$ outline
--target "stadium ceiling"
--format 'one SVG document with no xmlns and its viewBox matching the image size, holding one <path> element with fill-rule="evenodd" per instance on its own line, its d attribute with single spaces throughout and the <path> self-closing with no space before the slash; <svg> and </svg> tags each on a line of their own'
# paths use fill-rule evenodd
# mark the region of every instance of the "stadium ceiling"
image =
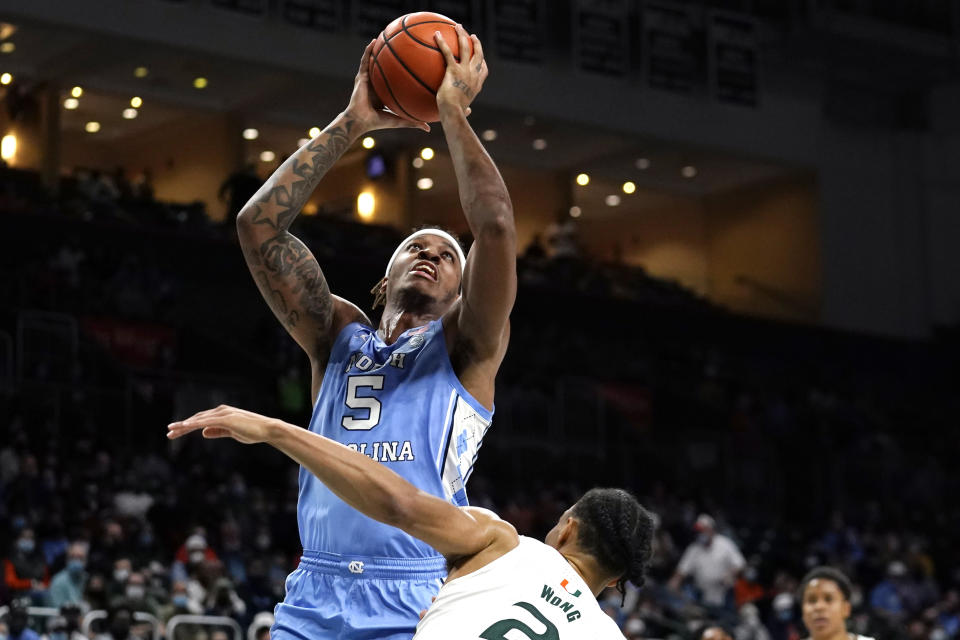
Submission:
<svg viewBox="0 0 960 640">
<path fill-rule="evenodd" d="M 85 90 L 77 109 L 61 111 L 61 128 L 66 132 L 81 132 L 91 119 L 101 123 L 100 139 L 121 141 L 199 111 L 231 113 L 238 118 L 238 128 L 255 127 L 260 133 L 257 144 L 280 155 L 290 152 L 311 126 L 322 126 L 346 105 L 352 85 L 343 78 L 327 78 L 308 72 L 231 59 L 200 51 L 175 48 L 167 45 L 44 24 L 22 23 L 16 25 L 16 50 L 0 57 L 0 64 L 25 82 L 56 87 L 62 105 L 76 85 Z M 496 130 L 497 139 L 487 144 L 497 161 L 547 171 L 587 172 L 608 191 L 628 179 L 640 186 L 696 197 L 795 173 L 797 169 L 761 160 L 599 129 L 513 111 L 484 106 L 481 99 L 471 119 L 477 131 Z M 412 131 L 378 132 L 378 141 L 387 148 L 422 145 L 444 146 L 437 126 L 427 138 Z M 144 101 L 135 119 L 126 120 L 121 116 L 134 95 Z M 683 166 L 696 166 L 696 179 L 682 177 Z M 196 78 L 206 78 L 208 85 L 200 90 L 193 85 Z M 137 77 L 136 68 L 146 67 L 146 76 Z M 547 147 L 536 149 L 535 140 L 544 140 Z M 639 170 L 638 160 L 645 159 L 649 166 Z"/>
</svg>

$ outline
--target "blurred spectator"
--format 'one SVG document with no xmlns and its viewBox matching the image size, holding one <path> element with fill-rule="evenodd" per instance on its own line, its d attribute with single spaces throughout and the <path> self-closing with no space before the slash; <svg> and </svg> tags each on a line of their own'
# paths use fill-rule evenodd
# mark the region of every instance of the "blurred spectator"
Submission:
<svg viewBox="0 0 960 640">
<path fill-rule="evenodd" d="M 201 532 L 195 532 L 187 538 L 183 545 L 177 550 L 171 570 L 171 580 L 186 580 L 194 575 L 204 562 L 219 562 L 218 556 L 207 544 L 206 536 Z"/>
<path fill-rule="evenodd" d="M 793 594 L 785 592 L 777 595 L 772 602 L 772 614 L 768 625 L 768 629 L 772 640 L 800 640 L 804 635 L 803 630 L 796 618 L 796 606 Z"/>
<path fill-rule="evenodd" d="M 43 593 L 49 582 L 49 575 L 41 551 L 37 548 L 33 528 L 23 528 L 12 546 L 11 551 L 4 563 L 4 579 L 6 587 L 13 597 L 28 596 L 39 604 Z"/>
<path fill-rule="evenodd" d="M 84 593 L 87 585 L 88 575 L 86 571 L 87 553 L 86 543 L 80 542 L 72 542 L 68 548 L 65 568 L 53 576 L 47 595 L 47 603 L 49 607 L 59 608 L 69 604 L 79 605 L 84 603 Z"/>
<path fill-rule="evenodd" d="M 243 206 L 248 202 L 261 186 L 263 182 L 257 174 L 255 164 L 249 162 L 243 169 L 232 174 L 223 182 L 218 192 L 218 196 L 221 201 L 227 201 L 227 213 L 223 224 L 229 227 L 236 224 L 236 218 Z"/>
<path fill-rule="evenodd" d="M 164 624 L 171 618 L 176 615 L 188 615 L 186 614 L 198 615 L 203 613 L 203 608 L 202 603 L 196 600 L 192 600 L 188 594 L 187 583 L 181 581 L 173 582 L 171 589 L 171 597 L 169 603 L 160 607 L 157 616 Z"/>
<path fill-rule="evenodd" d="M 8 640 L 40 640 L 40 636 L 33 630 L 28 627 L 28 614 L 27 609 L 30 605 L 29 600 L 23 599 L 19 599 L 11 602 L 7 616 Z"/>
<path fill-rule="evenodd" d="M 119 557 L 114 562 L 111 577 L 106 586 L 106 595 L 110 603 L 118 601 L 125 596 L 128 578 L 131 575 L 133 566 L 131 560 L 127 557 Z"/>
<path fill-rule="evenodd" d="M 892 561 L 887 565 L 886 578 L 875 586 L 870 594 L 870 604 L 872 608 L 892 621 L 898 621 L 906 615 L 903 599 L 902 591 L 904 587 L 907 570 L 905 564 L 899 561 Z"/>
<path fill-rule="evenodd" d="M 714 519 L 706 514 L 701 514 L 697 519 L 693 529 L 697 532 L 697 538 L 685 551 L 671 580 L 671 587 L 678 590 L 684 580 L 691 578 L 702 603 L 714 607 L 725 607 L 731 605 L 731 591 L 738 575 L 745 565 L 745 560 L 735 543 L 727 537 L 717 533 Z"/>
<path fill-rule="evenodd" d="M 130 573 L 127 579 L 123 596 L 116 599 L 112 606 L 114 608 L 119 608 L 128 609 L 133 612 L 145 612 L 153 615 L 157 615 L 160 607 L 159 603 L 147 594 L 147 585 L 144 576 L 141 572 L 135 571 Z"/>
<path fill-rule="evenodd" d="M 86 636 L 81 632 L 83 613 L 81 606 L 74 604 L 62 606 L 60 612 L 65 625 L 66 640 L 88 640 Z"/>
</svg>

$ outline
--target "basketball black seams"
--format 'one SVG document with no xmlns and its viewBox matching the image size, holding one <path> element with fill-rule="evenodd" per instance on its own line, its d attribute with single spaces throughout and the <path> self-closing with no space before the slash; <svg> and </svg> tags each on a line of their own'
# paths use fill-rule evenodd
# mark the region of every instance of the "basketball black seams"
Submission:
<svg viewBox="0 0 960 640">
<path fill-rule="evenodd" d="M 388 79 L 377 58 L 379 56 L 374 56 L 373 61 L 376 66 L 391 97 L 397 106 L 406 116 L 412 120 L 416 121 L 419 120 L 405 110 L 398 100 L 393 92 Z"/>
<path fill-rule="evenodd" d="M 433 89 L 417 76 L 414 72 L 394 50 L 388 41 L 384 46 L 388 48 L 393 56 L 409 74 L 414 79 L 430 93 L 434 95 L 437 91 Z"/>
</svg>

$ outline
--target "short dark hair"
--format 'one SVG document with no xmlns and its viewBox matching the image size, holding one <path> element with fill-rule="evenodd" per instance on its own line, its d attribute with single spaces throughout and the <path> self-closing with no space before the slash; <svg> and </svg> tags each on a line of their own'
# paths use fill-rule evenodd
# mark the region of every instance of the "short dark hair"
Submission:
<svg viewBox="0 0 960 640">
<path fill-rule="evenodd" d="M 834 582 L 842 593 L 847 601 L 851 600 L 853 588 L 850 579 L 842 572 L 835 568 L 827 566 L 820 566 L 815 568 L 806 574 L 801 581 L 798 591 L 798 598 L 802 603 L 804 594 L 810 582 L 816 579 L 825 579 Z"/>
<path fill-rule="evenodd" d="M 625 585 L 628 580 L 639 588 L 645 582 L 645 572 L 652 556 L 652 543 L 654 524 L 651 514 L 643 508 L 632 494 L 622 489 L 604 488 L 594 488 L 579 499 L 572 509 L 572 515 L 578 519 L 578 545 L 596 558 L 601 567 L 612 574 L 620 576 L 617 585 L 618 592 L 625 595 Z"/>
</svg>

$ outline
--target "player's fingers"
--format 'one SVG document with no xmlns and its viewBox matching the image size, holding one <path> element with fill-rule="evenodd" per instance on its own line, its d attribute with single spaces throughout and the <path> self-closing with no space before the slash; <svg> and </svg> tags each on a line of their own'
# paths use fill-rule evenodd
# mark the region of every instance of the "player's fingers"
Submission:
<svg viewBox="0 0 960 640">
<path fill-rule="evenodd" d="M 471 34 L 470 39 L 473 45 L 473 55 L 471 58 L 471 64 L 476 67 L 482 64 L 485 60 L 482 45 L 479 39 L 475 34 Z"/>
<path fill-rule="evenodd" d="M 391 128 L 418 128 L 428 133 L 431 129 L 429 123 L 407 119 L 385 112 L 381 114 L 384 121 L 384 126 Z"/>
<path fill-rule="evenodd" d="M 465 61 L 470 59 L 470 44 L 469 37 L 465 29 L 459 23 L 455 28 L 458 40 L 459 52 L 459 61 Z"/>
<path fill-rule="evenodd" d="M 448 44 L 447 44 L 440 31 L 435 31 L 434 38 L 444 57 L 447 64 L 455 63 L 456 61 Z"/>
<path fill-rule="evenodd" d="M 375 39 L 369 42 L 364 51 L 361 57 L 360 65 L 358 70 L 358 74 L 362 74 L 367 71 L 368 67 L 369 59 L 371 55 Z"/>
<path fill-rule="evenodd" d="M 167 435 L 168 439 L 176 439 L 186 435 L 200 428 L 199 426 L 186 425 L 182 422 L 175 422 L 168 425 L 168 430 Z"/>
</svg>

